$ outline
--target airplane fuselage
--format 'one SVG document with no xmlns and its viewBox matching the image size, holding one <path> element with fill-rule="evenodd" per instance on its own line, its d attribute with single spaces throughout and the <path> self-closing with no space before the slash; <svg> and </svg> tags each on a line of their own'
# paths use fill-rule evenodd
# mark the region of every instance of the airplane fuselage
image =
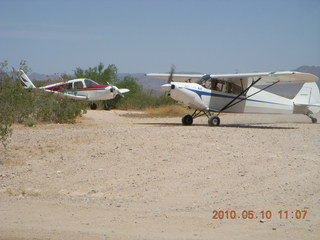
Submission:
<svg viewBox="0 0 320 240">
<path fill-rule="evenodd" d="M 170 93 L 170 96 L 177 101 L 186 106 L 200 110 L 207 111 L 207 110 L 218 111 L 231 101 L 237 96 L 236 94 L 213 90 L 206 88 L 199 84 L 195 83 L 171 82 L 172 83 L 162 85 L 162 89 Z M 240 96 L 237 101 L 244 100 L 225 110 L 225 112 L 246 113 L 285 113 L 289 114 L 294 112 L 294 107 L 293 100 L 265 91 L 261 91 L 257 88 L 251 87 L 245 96 Z M 246 96 L 249 96 L 259 91 L 259 94 L 258 94 L 246 99 Z"/>
<path fill-rule="evenodd" d="M 74 80 L 71 80 L 67 82 L 65 82 L 49 85 L 41 88 L 43 89 L 51 91 L 64 92 L 70 95 L 81 96 L 79 97 L 84 97 L 83 100 L 92 101 L 96 101 L 113 99 L 117 93 L 118 88 L 114 87 L 116 86 L 102 85 L 98 84 L 93 81 L 89 79 L 78 79 Z"/>
</svg>

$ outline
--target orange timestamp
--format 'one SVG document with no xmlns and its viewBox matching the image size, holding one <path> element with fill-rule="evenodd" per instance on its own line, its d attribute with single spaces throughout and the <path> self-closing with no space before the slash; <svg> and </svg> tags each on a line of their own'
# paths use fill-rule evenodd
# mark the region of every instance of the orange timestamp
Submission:
<svg viewBox="0 0 320 240">
<path fill-rule="evenodd" d="M 276 217 L 280 219 L 305 219 L 307 215 L 307 210 L 296 210 L 292 211 L 286 210 L 274 211 L 276 212 L 269 210 L 263 210 L 259 211 L 247 210 L 238 211 L 234 210 L 215 210 L 213 211 L 212 212 L 212 219 L 271 219 L 274 217 Z"/>
</svg>

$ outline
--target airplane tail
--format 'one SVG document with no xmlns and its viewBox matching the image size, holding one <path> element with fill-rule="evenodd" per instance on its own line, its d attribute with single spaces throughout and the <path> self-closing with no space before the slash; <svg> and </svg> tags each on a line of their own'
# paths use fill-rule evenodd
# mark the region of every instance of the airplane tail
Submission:
<svg viewBox="0 0 320 240">
<path fill-rule="evenodd" d="M 19 78 L 21 81 L 23 87 L 26 88 L 36 88 L 34 84 L 32 82 L 24 72 L 23 70 L 19 70 Z"/>
<path fill-rule="evenodd" d="M 305 83 L 300 90 L 293 100 L 294 104 L 294 112 L 297 113 L 303 113 L 307 115 L 318 113 L 320 110 L 320 93 L 318 85 L 314 82 L 310 83 Z"/>
</svg>

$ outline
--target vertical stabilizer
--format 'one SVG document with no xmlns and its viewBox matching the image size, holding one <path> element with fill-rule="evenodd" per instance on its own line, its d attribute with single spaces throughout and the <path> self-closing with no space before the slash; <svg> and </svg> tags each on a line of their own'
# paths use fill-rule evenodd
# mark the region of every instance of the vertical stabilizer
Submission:
<svg viewBox="0 0 320 240">
<path fill-rule="evenodd" d="M 301 89 L 298 93 L 293 100 L 294 102 L 294 104 L 299 105 L 299 104 L 304 105 L 316 105 L 320 104 L 320 96 L 319 89 L 318 85 L 314 82 L 310 83 L 305 83 Z"/>
<path fill-rule="evenodd" d="M 315 114 L 319 112 L 320 110 L 320 94 L 318 85 L 314 82 L 312 83 L 305 83 L 293 100 L 294 106 L 294 113 L 303 113 L 309 117 L 312 121 L 313 123 L 317 123 L 317 119 L 315 117 L 311 116 L 311 114 Z"/>
<path fill-rule="evenodd" d="M 36 88 L 34 84 L 32 82 L 24 72 L 23 70 L 19 70 L 19 75 L 20 73 L 19 79 L 20 79 L 22 84 L 24 88 Z"/>
</svg>

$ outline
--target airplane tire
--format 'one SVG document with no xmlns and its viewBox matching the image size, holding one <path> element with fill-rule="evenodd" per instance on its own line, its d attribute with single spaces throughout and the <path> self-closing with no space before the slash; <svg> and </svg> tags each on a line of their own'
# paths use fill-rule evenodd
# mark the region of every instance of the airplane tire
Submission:
<svg viewBox="0 0 320 240">
<path fill-rule="evenodd" d="M 193 124 L 193 119 L 191 115 L 185 115 L 182 119 L 182 124 L 188 126 Z"/>
<path fill-rule="evenodd" d="M 97 104 L 95 103 L 91 103 L 90 106 L 91 111 L 92 110 L 96 110 L 97 108 Z"/>
<path fill-rule="evenodd" d="M 312 123 L 317 123 L 317 118 L 312 118 Z"/>
<path fill-rule="evenodd" d="M 104 103 L 104 110 L 110 110 L 112 108 L 106 103 Z"/>
<path fill-rule="evenodd" d="M 208 122 L 209 126 L 219 126 L 220 124 L 220 118 L 218 116 L 212 115 L 214 116 L 210 116 L 208 119 Z"/>
</svg>

